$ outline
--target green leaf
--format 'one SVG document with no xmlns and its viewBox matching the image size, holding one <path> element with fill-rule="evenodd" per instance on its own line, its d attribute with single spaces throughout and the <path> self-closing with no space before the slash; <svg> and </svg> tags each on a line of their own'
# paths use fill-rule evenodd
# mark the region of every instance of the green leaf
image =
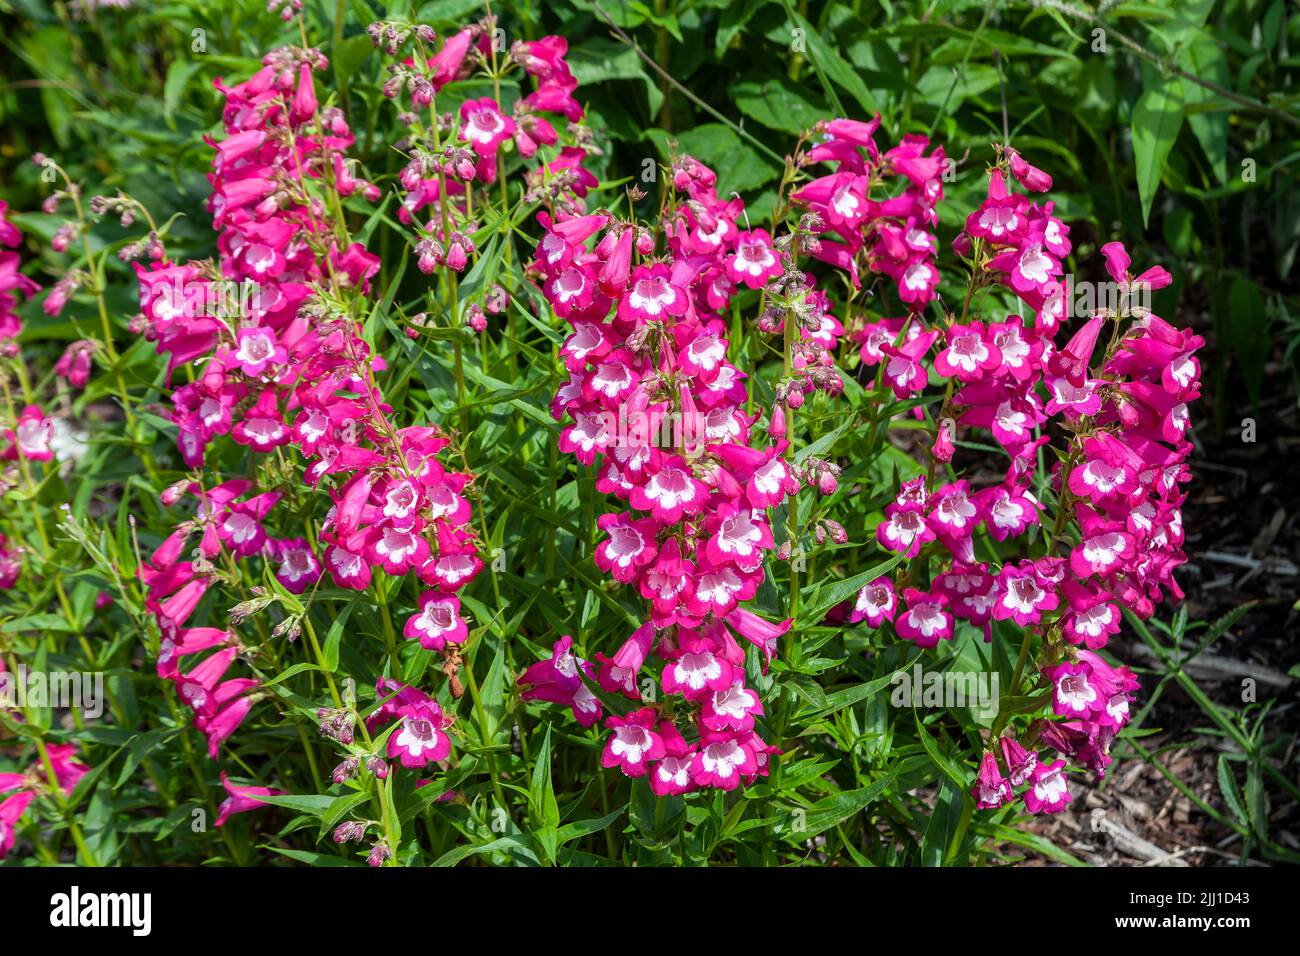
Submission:
<svg viewBox="0 0 1300 956">
<path fill-rule="evenodd" d="M 802 820 L 803 826 L 798 830 L 791 830 L 788 836 L 801 842 L 845 821 L 879 800 L 897 777 L 900 767 L 896 764 L 868 786 L 849 791 L 843 791 L 824 798 L 806 810 Z"/>
<path fill-rule="evenodd" d="M 264 848 L 301 863 L 321 867 L 357 867 L 367 865 L 360 861 L 318 852 L 296 850 L 273 846 L 264 846 Z"/>
<path fill-rule="evenodd" d="M 800 610 L 799 619 L 809 625 L 820 621 L 827 611 L 839 603 L 852 597 L 864 586 L 881 575 L 886 574 L 904 560 L 903 554 L 895 554 L 885 561 L 867 570 L 819 589 L 814 589 L 815 601 Z"/>
<path fill-rule="evenodd" d="M 700 124 L 688 131 L 676 136 L 680 151 L 692 155 L 716 170 L 718 177 L 717 193 L 724 198 L 732 193 L 750 191 L 777 178 L 780 172 L 778 165 L 765 157 L 728 127 L 720 123 Z M 661 130 L 650 130 L 647 135 L 656 140 L 664 157 L 668 155 L 667 142 L 669 137 Z"/>
<path fill-rule="evenodd" d="M 1226 754 L 1220 754 L 1216 766 L 1216 774 L 1220 792 L 1228 808 L 1236 819 L 1245 826 L 1250 826 L 1250 818 L 1248 814 L 1236 780 L 1233 775 Z"/>
<path fill-rule="evenodd" d="M 1002 824 L 984 821 L 977 821 L 971 824 L 971 831 L 977 835 L 1010 843 L 1030 849 L 1058 862 L 1075 867 L 1084 867 L 1088 864 L 1038 834 Z"/>
<path fill-rule="evenodd" d="M 1198 84 L 1183 79 L 1182 84 L 1183 95 L 1187 108 L 1188 124 L 1210 163 L 1220 183 L 1228 184 L 1228 162 L 1229 111 L 1222 109 L 1204 111 L 1195 109 L 1197 105 L 1222 103 L 1218 95 Z M 1208 37 L 1199 35 L 1183 49 L 1179 59 L 1181 64 L 1188 72 L 1226 87 L 1231 85 L 1227 58 L 1223 48 Z"/>
<path fill-rule="evenodd" d="M 435 867 L 441 867 L 452 866 L 471 856 L 501 850 L 518 850 L 531 858 L 531 852 L 522 838 L 516 835 L 502 837 L 485 844 L 464 846 L 452 850 L 437 859 L 431 865 Z"/>
<path fill-rule="evenodd" d="M 1253 405 L 1257 405 L 1261 398 L 1266 364 L 1273 345 L 1267 333 L 1269 324 L 1265 300 L 1257 285 L 1243 274 L 1233 278 L 1229 291 L 1227 321 L 1220 326 L 1224 331 L 1225 344 L 1231 347 Z"/>
<path fill-rule="evenodd" d="M 296 795 L 285 794 L 281 795 L 269 795 L 257 797 L 261 801 L 276 806 L 290 809 L 316 817 L 324 815 L 336 801 L 336 797 L 328 795 Z"/>
<path fill-rule="evenodd" d="M 1135 105 L 1131 121 L 1131 128 L 1138 189 L 1144 226 L 1148 220 L 1150 210 L 1164 171 L 1165 163 L 1183 123 L 1184 113 L 1182 94 L 1182 82 L 1176 76 L 1158 80 L 1156 84 L 1147 88 Z"/>
<path fill-rule="evenodd" d="M 730 95 L 742 113 L 768 128 L 796 135 L 802 134 L 828 115 L 828 108 L 823 101 L 811 99 L 805 90 L 794 87 L 780 77 L 770 77 L 761 81 L 749 80 L 733 84 L 730 89 Z"/>
<path fill-rule="evenodd" d="M 173 116 L 185 91 L 187 85 L 195 73 L 202 67 L 203 63 L 200 59 L 176 59 L 169 67 L 164 85 L 163 104 L 164 119 L 174 128 Z"/>
<path fill-rule="evenodd" d="M 899 672 L 909 670 L 921 656 L 922 651 L 897 669 L 878 678 L 826 695 L 826 704 L 823 710 L 807 711 L 796 714 L 794 719 L 795 723 L 804 723 L 823 718 L 852 706 L 874 695 L 891 683 Z"/>
<path fill-rule="evenodd" d="M 603 37 L 595 37 L 572 49 L 566 58 L 571 70 L 581 86 L 595 86 L 608 80 L 640 80 L 645 86 L 651 115 L 657 115 L 662 104 L 663 94 L 634 49 L 617 41 Z"/>
<path fill-rule="evenodd" d="M 938 744 L 925 728 L 918 711 L 914 707 L 913 711 L 918 737 L 930 761 L 956 786 L 959 791 L 964 792 L 969 783 L 968 775 L 959 767 L 940 749 Z"/>
<path fill-rule="evenodd" d="M 326 637 L 322 651 L 323 664 L 326 671 L 332 673 L 337 671 L 339 663 L 339 649 L 343 632 L 348 620 L 360 595 L 350 601 L 332 623 Z"/>
<path fill-rule="evenodd" d="M 542 846 L 547 862 L 554 863 L 557 852 L 560 815 L 553 787 L 552 775 L 551 728 L 548 723 L 542 744 L 536 756 L 529 790 L 531 815 L 536 829 L 534 835 Z"/>
<path fill-rule="evenodd" d="M 800 35 L 806 43 L 808 58 L 816 71 L 827 98 L 838 114 L 847 115 L 831 82 L 850 93 L 867 116 L 874 114 L 878 106 L 858 72 L 832 45 L 828 44 L 819 31 L 795 11 L 789 0 L 781 1 L 794 28 L 801 31 Z"/>
<path fill-rule="evenodd" d="M 558 845 L 563 845 L 587 835 L 604 830 L 624 813 L 627 808 L 621 807 L 603 817 L 577 821 L 565 825 L 558 831 Z"/>
</svg>

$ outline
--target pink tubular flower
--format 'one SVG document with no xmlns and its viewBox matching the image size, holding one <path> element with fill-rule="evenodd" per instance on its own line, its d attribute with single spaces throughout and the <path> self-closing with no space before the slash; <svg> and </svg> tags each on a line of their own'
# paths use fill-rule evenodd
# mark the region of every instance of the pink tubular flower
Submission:
<svg viewBox="0 0 1300 956">
<path fill-rule="evenodd" d="M 947 609 L 950 602 L 947 596 L 941 593 L 928 593 L 912 588 L 904 589 L 902 598 L 905 609 L 895 620 L 895 627 L 900 637 L 913 641 L 921 648 L 935 648 L 940 640 L 950 640 L 953 636 L 953 620 Z"/>
<path fill-rule="evenodd" d="M 15 844 L 17 825 L 36 795 L 33 791 L 18 791 L 0 802 L 0 859 L 2 861 Z"/>
<path fill-rule="evenodd" d="M 606 727 L 613 732 L 606 743 L 600 763 L 606 768 L 619 767 L 626 776 L 633 777 L 645 776 L 649 771 L 649 763 L 664 757 L 666 753 L 663 739 L 656 731 L 657 721 L 655 709 L 647 707 L 630 713 L 624 717 L 611 716 L 606 719 Z"/>
<path fill-rule="evenodd" d="M 237 334 L 237 347 L 232 356 L 232 360 L 244 374 L 253 377 L 259 376 L 271 366 L 286 363 L 288 354 L 287 349 L 278 343 L 274 329 L 261 327 L 241 328 Z"/>
<path fill-rule="evenodd" d="M 231 783 L 223 771 L 221 777 L 222 785 L 228 796 L 220 805 L 218 818 L 214 824 L 218 827 L 224 826 L 231 816 L 267 806 L 261 797 L 283 795 L 283 791 L 275 790 L 262 786 L 240 786 Z"/>
<path fill-rule="evenodd" d="M 784 270 L 778 254 L 771 244 L 771 237 L 765 229 L 751 230 L 737 234 L 734 254 L 729 258 L 726 265 L 728 277 L 734 282 L 742 283 L 752 289 L 760 288 L 770 279 L 780 276 Z"/>
<path fill-rule="evenodd" d="M 91 357 L 97 345 L 91 340 L 79 340 L 69 345 L 55 365 L 56 374 L 67 382 L 69 386 L 75 389 L 83 389 L 88 382 L 91 370 Z"/>
<path fill-rule="evenodd" d="M 952 326 L 947 331 L 947 347 L 940 351 L 934 362 L 935 369 L 940 375 L 966 382 L 976 380 L 1001 367 L 1003 360 L 1000 350 L 989 341 L 981 323 L 975 322 L 965 326 Z"/>
<path fill-rule="evenodd" d="M 750 740 L 725 735 L 707 734 L 702 737 L 692 762 L 691 773 L 694 783 L 700 787 L 712 787 L 726 791 L 735 790 L 741 783 L 743 778 L 756 772 L 758 768 L 757 756 Z"/>
<path fill-rule="evenodd" d="M 401 707 L 397 714 L 401 722 L 388 738 L 387 756 L 396 759 L 407 769 L 419 769 L 429 764 L 446 759 L 450 752 L 450 738 L 445 731 L 454 719 L 444 713 L 435 701 L 426 700 Z"/>
<path fill-rule="evenodd" d="M 584 727 L 591 727 L 599 720 L 603 709 L 599 700 L 584 684 L 579 671 L 593 679 L 594 669 L 589 663 L 576 657 L 572 652 L 573 638 L 566 635 L 554 644 L 551 658 L 532 664 L 516 682 L 522 688 L 521 697 L 524 701 L 539 700 L 569 706 L 576 720 Z"/>
<path fill-rule="evenodd" d="M 517 128 L 513 119 L 501 113 L 497 102 L 488 96 L 475 100 L 467 100 L 460 105 L 462 123 L 459 134 L 461 139 L 469 143 L 479 156 L 489 156 L 495 154 L 500 144 L 514 135 Z"/>
<path fill-rule="evenodd" d="M 761 716 L 764 712 L 757 693 L 744 687 L 743 680 L 737 678 L 731 686 L 706 697 L 701 719 L 703 726 L 711 731 L 745 733 L 753 729 L 755 715 Z"/>
<path fill-rule="evenodd" d="M 404 628 L 404 635 L 409 639 L 418 640 L 424 649 L 442 651 L 448 643 L 463 644 L 468 638 L 468 628 L 460 613 L 460 602 L 455 596 L 443 594 L 437 591 L 425 591 L 419 598 L 419 612 L 409 618 Z"/>
<path fill-rule="evenodd" d="M 897 600 L 892 581 L 886 576 L 876 578 L 859 590 L 849 617 L 850 622 L 866 621 L 869 627 L 879 628 L 885 620 L 894 621 L 897 611 Z"/>
<path fill-rule="evenodd" d="M 1035 814 L 1043 813 L 1050 814 L 1060 812 L 1072 800 L 1064 772 L 1065 760 L 1059 759 L 1051 764 L 1039 764 L 1033 770 L 1024 797 L 1025 806 L 1028 811 Z"/>
<path fill-rule="evenodd" d="M 998 620 L 1013 620 L 1017 626 L 1023 627 L 1040 622 L 1044 612 L 1055 610 L 1059 602 L 1054 589 L 1041 583 L 1036 575 L 1032 562 L 1022 562 L 1020 566 L 1005 565 L 997 578 L 997 595 L 993 609 L 993 617 Z"/>
<path fill-rule="evenodd" d="M 1038 764 L 1038 756 L 1036 752 L 1028 751 L 1011 737 L 1001 737 L 999 743 L 1004 763 L 1007 769 L 1007 779 L 1012 787 L 1018 787 L 1024 784 L 1031 776 Z"/>
<path fill-rule="evenodd" d="M 217 290 L 206 266 L 159 261 L 137 267 L 145 336 L 169 357 L 168 376 L 182 363 L 193 363 L 196 375 L 171 393 L 180 456 L 190 468 L 202 468 L 210 447 L 224 436 L 253 453 L 253 479 L 273 473 L 277 484 L 286 480 L 278 468 L 263 472 L 258 457 L 290 448 L 305 459 L 304 484 L 334 503 L 312 540 L 271 538 L 284 490 L 255 493 L 249 479 L 204 490 L 197 480 L 164 495 L 169 508 L 191 492 L 200 502 L 184 534 L 168 539 L 141 575 L 149 592 L 146 605 L 163 630 L 157 672 L 175 681 L 214 757 L 262 696 L 257 681 L 228 674 L 242 648 L 235 634 L 184 626 L 206 595 L 224 590 L 211 566 L 261 555 L 284 590 L 301 594 L 316 586 L 324 569 L 339 588 L 366 589 L 377 567 L 394 576 L 414 572 L 435 590 L 426 591 L 405 633 L 433 650 L 466 640 L 469 631 L 454 593 L 481 571 L 465 488 L 470 477 L 446 471 L 437 458 L 449 441 L 430 425 L 400 426 L 375 384 L 386 365 L 367 344 L 354 309 L 379 271 L 379 259 L 357 242 L 340 243 L 328 193 L 374 201 L 381 194 L 346 153 L 354 141 L 342 112 L 318 99 L 312 75 L 328 65 L 315 49 L 282 48 L 266 55 L 263 69 L 241 84 L 216 83 L 225 100 L 223 140 L 214 143 L 211 209 L 222 280 L 256 285 L 236 324 L 221 322 L 209 307 Z M 494 150 L 515 124 L 481 101 L 467 105 L 466 127 L 475 146 Z M 476 28 L 445 45 L 432 69 L 439 84 L 455 79 L 480 33 Z M 472 223 L 433 223 L 447 259 L 474 254 Z M 189 526 L 200 536 L 194 561 L 178 560 Z M 261 610 L 262 599 L 241 602 L 231 613 L 234 623 Z M 295 638 L 298 624 L 288 619 L 271 636 Z M 281 452 L 282 464 L 298 458 Z"/>
<path fill-rule="evenodd" d="M 916 556 L 924 544 L 935 539 L 935 532 L 921 510 L 915 507 L 900 507 L 896 505 L 890 505 L 885 508 L 885 519 L 876 527 L 876 537 L 881 546 L 893 552 L 903 554 L 909 558 Z"/>
<path fill-rule="evenodd" d="M 1084 663 L 1073 663 L 1066 661 L 1044 670 L 1045 674 L 1051 682 L 1053 691 L 1053 709 L 1058 715 L 1067 716 L 1088 715 L 1102 705 L 1102 693 L 1092 680 L 1092 668 Z"/>
<path fill-rule="evenodd" d="M 995 809 L 1013 800 L 1012 784 L 1001 775 L 994 753 L 988 752 L 981 760 L 979 773 L 971 793 L 976 799 L 976 808 L 981 809 Z"/>
<path fill-rule="evenodd" d="M 20 457 L 30 461 L 52 461 L 54 456 L 52 445 L 54 424 L 37 405 L 26 405 L 20 413 L 14 430 L 7 432 L 6 437 L 11 444 L 4 450 L 3 457 L 9 459 Z"/>
<path fill-rule="evenodd" d="M 650 778 L 650 788 L 658 796 L 680 795 L 694 790 L 696 785 L 692 776 L 695 748 L 687 744 L 678 728 L 670 721 L 665 719 L 660 722 L 658 730 L 665 747 L 665 756 L 653 765 Z"/>
</svg>

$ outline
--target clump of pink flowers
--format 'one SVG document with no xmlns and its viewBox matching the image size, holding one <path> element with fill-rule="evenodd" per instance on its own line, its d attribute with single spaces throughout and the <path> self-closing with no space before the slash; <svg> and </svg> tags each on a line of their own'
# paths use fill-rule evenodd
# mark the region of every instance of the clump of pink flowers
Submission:
<svg viewBox="0 0 1300 956">
<path fill-rule="evenodd" d="M 889 621 L 899 636 L 927 649 L 955 637 L 957 620 L 983 630 L 987 641 L 996 621 L 1043 640 L 1037 659 L 1043 685 L 1050 686 L 1053 716 L 1030 722 L 1018 743 L 1001 720 L 982 760 L 974 792 L 980 808 L 1001 806 L 1023 785 L 1025 806 L 1032 812 L 1059 812 L 1070 800 L 1064 769 L 1068 760 L 1102 775 L 1110 762 L 1109 745 L 1127 721 L 1137 678 L 1096 654 L 1120 628 L 1123 609 L 1145 619 L 1167 592 L 1182 597 L 1172 573 L 1183 562 L 1180 485 L 1189 479 L 1188 403 L 1199 396 L 1198 336 L 1175 328 L 1149 310 L 1149 294 L 1172 281 L 1160 266 L 1133 275 L 1127 253 L 1118 242 L 1101 247 L 1113 294 L 1059 345 L 1056 336 L 1068 321 L 1072 289 L 1064 277 L 1063 258 L 1072 251 L 1068 228 L 1053 212 L 1053 204 L 1029 198 L 1050 188 L 1051 178 L 1006 147 L 989 173 L 988 195 L 952 245 L 971 272 L 971 290 L 999 285 L 1019 299 L 1025 312 L 979 319 L 965 310 L 931 325 L 915 307 L 905 319 L 876 321 L 861 332 L 863 363 L 882 365 L 883 376 L 899 399 L 923 392 L 932 372 L 947 387 L 932 448 L 930 474 L 904 482 L 875 532 L 883 548 L 940 568 L 926 582 L 913 563 L 904 586 L 885 576 L 861 589 L 849 618 L 878 628 Z M 979 489 L 952 471 L 957 426 L 985 432 L 1006 451 L 1010 464 L 1002 481 Z M 985 535 L 1000 546 L 981 559 L 976 544 Z M 1055 451 L 1049 476 L 1038 474 L 1045 450 Z M 1054 493 L 1054 509 L 1041 501 L 1044 484 Z M 1055 750 L 1057 761 L 1040 760 L 1040 749 Z M 1025 544 L 1023 557 L 1010 553 L 1018 539 Z"/>
<path fill-rule="evenodd" d="M 501 231 L 501 218 L 512 216 L 510 184 L 517 181 L 522 201 L 579 213 L 588 190 L 598 183 L 582 164 L 593 149 L 591 133 L 582 124 L 585 111 L 574 95 L 578 83 L 566 62 L 567 40 L 557 35 L 516 42 L 506 51 L 497 48 L 495 22 L 491 16 L 440 39 L 429 26 L 401 21 L 379 21 L 367 28 L 374 45 L 400 61 L 391 64 L 383 93 L 403 106 L 400 117 L 407 131 L 396 147 L 409 158 L 399 177 L 402 194 L 397 218 L 414 229 L 413 245 L 417 267 L 424 273 L 464 273 L 491 237 Z M 452 318 L 481 333 L 487 328 L 487 314 L 506 311 L 509 296 L 498 284 L 490 284 Z M 490 80 L 494 95 L 463 100 L 455 112 L 438 112 L 438 95 L 448 84 L 474 77 Z"/>
<path fill-rule="evenodd" d="M 172 403 L 181 456 L 190 467 L 202 470 L 211 444 L 223 437 L 253 452 L 254 477 L 207 483 L 200 479 L 181 481 L 163 494 L 166 505 L 193 495 L 198 508 L 154 554 L 143 574 L 163 637 L 157 667 L 196 713 L 196 724 L 208 736 L 212 756 L 246 716 L 259 688 L 256 679 L 225 677 L 240 652 L 239 640 L 226 629 L 185 626 L 206 592 L 240 561 L 260 556 L 284 590 L 296 596 L 315 589 L 326 573 L 337 587 L 364 591 L 378 572 L 399 578 L 414 573 L 426 588 L 404 634 L 432 651 L 467 640 L 457 592 L 482 570 L 465 492 L 471 476 L 447 468 L 439 458 L 450 439 L 433 426 L 398 426 L 375 380 L 386 366 L 362 338 L 359 311 L 380 262 L 358 242 L 348 242 L 337 204 L 354 193 L 377 199 L 378 190 L 356 174 L 347 152 L 354 138 L 340 110 L 319 105 L 312 75 L 328 65 L 317 50 L 286 47 L 268 54 L 260 71 L 237 85 L 216 84 L 225 97 L 223 139 L 214 143 L 211 206 L 221 254 L 217 263 L 160 263 L 138 268 L 145 333 L 169 359 L 169 371 L 194 364 L 193 380 L 174 389 Z M 272 512 L 288 493 L 258 463 L 296 451 L 306 491 L 328 498 L 329 513 L 294 537 L 275 538 Z M 252 599 L 232 610 L 233 624 L 269 605 L 275 597 L 255 588 Z M 278 631 L 294 639 L 302 623 L 290 615 Z M 222 311 L 223 295 L 240 292 L 237 311 Z M 186 540 L 197 533 L 201 540 L 187 561 Z M 187 671 L 179 659 L 207 654 Z"/>
<path fill-rule="evenodd" d="M 24 772 L 0 772 L 0 860 L 3 860 L 14 844 L 18 824 L 34 800 L 56 788 L 65 796 L 71 795 L 80 780 L 90 771 L 78 758 L 76 745 L 72 744 L 45 744 L 44 757 Z M 0 675 L 5 671 L 0 663 Z"/>
<path fill-rule="evenodd" d="M 663 252 L 651 227 L 605 214 L 540 214 L 545 233 L 533 257 L 544 297 L 573 330 L 560 350 L 569 376 L 551 403 L 554 416 L 569 421 L 559 436 L 561 450 L 596 468 L 596 490 L 624 503 L 624 510 L 608 512 L 597 521 L 603 534 L 593 556 L 598 567 L 638 592 L 647 603 L 647 619 L 611 657 L 598 652 L 595 664 L 577 659 L 568 636 L 556 644 L 552 658 L 534 665 L 520 679 L 525 697 L 569 705 L 581 724 L 594 725 L 604 711 L 587 682 L 636 704 L 643 703 L 642 673 L 655 657 L 664 701 L 604 718 L 608 737 L 601 763 L 632 776 L 649 776 L 651 789 L 662 796 L 704 788 L 730 790 L 767 774 L 769 756 L 776 752 L 754 729 L 764 705 L 746 677 L 746 655 L 737 637 L 756 647 L 764 671 L 792 622 L 771 623 L 744 607 L 763 581 L 763 557 L 776 548 L 768 512 L 801 487 L 777 440 L 761 434 L 746 409 L 745 373 L 730 363 L 724 312 L 738 283 L 759 286 L 785 270 L 766 232 L 738 228 L 744 204 L 716 196 L 714 172 L 687 155 L 671 165 L 676 199 L 662 221 Z"/>
</svg>

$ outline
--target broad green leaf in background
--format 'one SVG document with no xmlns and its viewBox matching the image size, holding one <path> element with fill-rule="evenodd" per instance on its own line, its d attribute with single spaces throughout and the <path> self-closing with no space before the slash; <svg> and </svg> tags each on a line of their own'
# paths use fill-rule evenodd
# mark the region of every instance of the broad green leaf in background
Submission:
<svg viewBox="0 0 1300 956">
<path fill-rule="evenodd" d="M 1197 111 L 1196 106 L 1220 103 L 1219 97 L 1213 91 L 1191 81 L 1183 80 L 1182 85 L 1188 124 L 1211 164 L 1212 168 L 1220 183 L 1226 184 L 1228 180 L 1228 165 L 1227 154 L 1229 114 L 1223 109 Z M 1184 47 L 1179 58 L 1181 65 L 1191 73 L 1226 87 L 1230 85 L 1226 55 L 1221 46 L 1208 37 L 1199 35 Z"/>
<path fill-rule="evenodd" d="M 1135 169 L 1144 227 L 1147 223 L 1151 207 L 1163 173 L 1165 163 L 1183 123 L 1184 109 L 1181 79 L 1172 76 L 1156 80 L 1146 88 L 1134 107 L 1131 124 Z"/>
<path fill-rule="evenodd" d="M 798 135 L 810 129 L 819 121 L 826 118 L 828 110 L 824 103 L 806 88 L 798 88 L 783 78 L 771 77 L 761 81 L 747 80 L 732 85 L 730 92 L 739 110 L 746 116 L 769 128 L 791 134 Z"/>
<path fill-rule="evenodd" d="M 775 180 L 781 171 L 776 163 L 769 160 L 743 140 L 731 129 L 721 123 L 702 124 L 675 137 L 681 151 L 690 154 L 715 169 L 718 176 L 718 194 L 725 197 L 734 191 L 747 192 Z M 657 141 L 666 158 L 668 136 L 658 129 L 648 133 Z"/>
<path fill-rule="evenodd" d="M 638 80 L 645 84 L 651 115 L 657 115 L 662 104 L 663 94 L 634 49 L 614 40 L 603 37 L 595 37 L 572 49 L 566 59 L 575 77 L 582 86 L 597 86 L 602 82 L 610 80 Z"/>
</svg>

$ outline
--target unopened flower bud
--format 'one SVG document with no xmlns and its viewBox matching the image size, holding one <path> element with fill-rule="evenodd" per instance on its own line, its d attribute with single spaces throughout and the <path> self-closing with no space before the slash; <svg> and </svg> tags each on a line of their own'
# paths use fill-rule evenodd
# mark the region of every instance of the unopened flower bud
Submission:
<svg viewBox="0 0 1300 956">
<path fill-rule="evenodd" d="M 780 439 L 785 437 L 787 433 L 787 427 L 784 410 L 780 404 L 773 406 L 770 418 L 768 429 L 769 436 L 775 439 Z"/>
<path fill-rule="evenodd" d="M 366 825 L 358 821 L 345 821 L 337 826 L 333 834 L 334 841 L 340 845 L 352 842 L 359 842 L 365 837 Z"/>
<path fill-rule="evenodd" d="M 359 769 L 360 763 L 358 758 L 354 757 L 349 757 L 339 764 L 332 772 L 332 778 L 335 783 L 342 783 L 356 775 Z"/>
</svg>

